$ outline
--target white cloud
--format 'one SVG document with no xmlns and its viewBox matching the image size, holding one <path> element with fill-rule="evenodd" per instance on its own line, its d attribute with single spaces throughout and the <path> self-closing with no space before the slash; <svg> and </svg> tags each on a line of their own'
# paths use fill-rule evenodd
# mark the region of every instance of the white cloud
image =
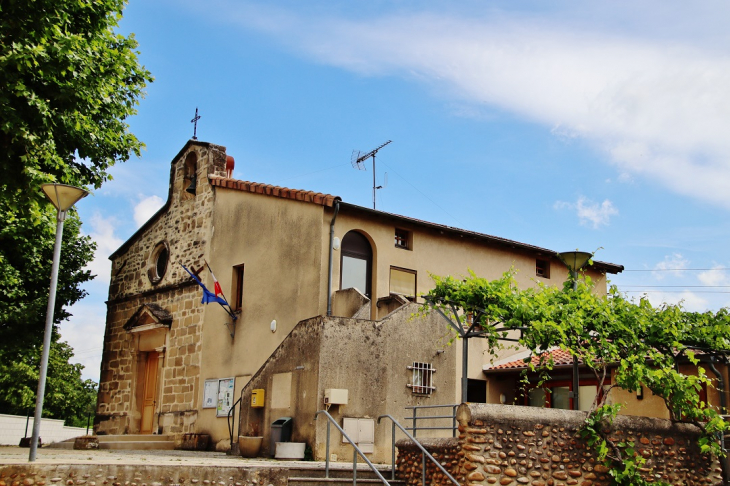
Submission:
<svg viewBox="0 0 730 486">
<path fill-rule="evenodd" d="M 543 125 L 560 136 L 582 138 L 605 152 L 624 180 L 636 175 L 659 182 L 673 191 L 730 208 L 730 139 L 724 131 L 730 123 L 730 58 L 723 46 L 729 42 L 709 8 L 701 10 L 709 29 L 702 30 L 698 21 L 679 5 L 660 10 L 662 21 L 673 20 L 680 25 L 662 28 L 657 21 L 642 32 L 633 21 L 634 32 L 620 22 L 633 8 L 623 4 L 623 11 L 608 18 L 570 15 L 545 15 L 539 19 L 521 12 L 508 12 L 485 8 L 481 15 L 466 16 L 445 12 L 364 16 L 356 20 L 327 16 L 298 14 L 261 6 L 224 2 L 217 9 L 229 20 L 267 33 L 316 61 L 366 75 L 398 75 L 434 86 L 434 92 L 474 104 L 486 104 Z M 639 12 L 647 18 L 649 8 Z"/>
<path fill-rule="evenodd" d="M 151 196 L 142 198 L 138 204 L 134 208 L 134 219 L 137 227 L 140 227 L 156 213 L 164 204 L 164 200 L 158 196 L 153 195 Z"/>
<path fill-rule="evenodd" d="M 679 253 L 673 253 L 675 254 L 665 256 L 664 260 L 655 265 L 653 275 L 658 280 L 662 280 L 667 276 L 684 277 L 686 273 L 682 270 L 687 268 L 690 262 Z"/>
<path fill-rule="evenodd" d="M 103 348 L 103 341 L 105 329 L 106 313 L 106 305 L 102 302 L 94 303 L 83 301 L 76 304 L 68 310 L 73 315 L 68 322 L 63 322 L 60 326 L 61 340 L 69 343 L 74 350 L 74 356 L 70 361 L 74 363 L 81 363 L 85 368 L 82 373 L 84 379 L 91 379 L 98 382 L 99 378 L 101 357 Z"/>
<path fill-rule="evenodd" d="M 581 225 L 591 226 L 595 229 L 609 224 L 611 216 L 619 215 L 619 211 L 616 209 L 611 201 L 607 199 L 600 204 L 592 201 L 581 195 L 577 201 L 573 203 L 558 201 L 554 204 L 554 209 L 566 209 L 575 210 Z"/>
<path fill-rule="evenodd" d="M 91 231 L 89 234 L 97 246 L 94 258 L 87 266 L 90 271 L 97 276 L 94 282 L 99 282 L 105 284 L 109 284 L 111 269 L 111 263 L 108 257 L 117 249 L 121 246 L 122 240 L 115 235 L 116 221 L 114 218 L 103 217 L 100 213 L 96 212 L 90 219 Z"/>
<path fill-rule="evenodd" d="M 728 267 L 722 265 L 714 265 L 712 270 L 707 270 L 698 274 L 698 279 L 704 286 L 730 286 L 730 276 L 724 269 Z"/>
<path fill-rule="evenodd" d="M 666 303 L 676 305 L 681 303 L 683 308 L 686 310 L 696 312 L 703 312 L 707 310 L 708 306 L 708 300 L 703 298 L 691 291 L 687 290 L 678 293 L 667 293 L 659 291 L 655 292 L 647 293 L 646 297 L 653 306 L 660 306 Z"/>
</svg>

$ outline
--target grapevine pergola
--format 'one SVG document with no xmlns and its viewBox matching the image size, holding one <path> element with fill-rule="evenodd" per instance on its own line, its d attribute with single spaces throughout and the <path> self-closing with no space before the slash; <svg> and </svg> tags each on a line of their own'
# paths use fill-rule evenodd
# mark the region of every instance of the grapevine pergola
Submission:
<svg viewBox="0 0 730 486">
<path fill-rule="evenodd" d="M 435 287 L 425 295 L 424 313 L 436 310 L 462 339 L 462 400 L 466 401 L 468 342 L 471 338 L 487 339 L 490 350 L 501 349 L 503 341 L 517 343 L 540 358 L 537 367 L 531 361 L 528 368 L 534 370 L 539 367 L 547 375 L 553 366 L 551 354 L 544 352 L 558 347 L 574 357 L 574 390 L 578 362 L 595 373 L 602 385 L 608 369 L 612 370 L 607 392 L 597 397 L 589 411 L 583 432 L 589 435 L 589 441 L 621 480 L 616 484 L 644 484 L 639 472 L 643 459 L 607 440 L 602 424 L 610 424 L 621 406 L 605 402 L 609 391 L 615 387 L 634 392 L 642 385 L 664 401 L 672 421 L 692 424 L 702 432 L 698 444 L 702 452 L 723 456 L 724 451 L 717 439 L 729 428 L 721 414 L 700 398 L 699 391 L 704 387 L 714 387 L 713 380 L 706 375 L 702 365 L 707 365 L 717 379 L 722 411 L 726 411 L 725 381 L 716 363 L 729 363 L 730 345 L 730 313 L 728 309 L 701 313 L 685 311 L 680 305 L 652 306 L 645 298 L 636 302 L 628 300 L 614 287 L 610 287 L 606 295 L 595 295 L 592 280 L 585 274 L 579 280 L 575 271 L 562 288 L 540 285 L 520 290 L 514 279 L 514 270 L 499 279 L 488 281 L 471 273 L 468 278 L 434 277 Z M 682 374 L 679 364 L 688 362 L 696 367 L 692 374 Z M 578 397 L 573 393 L 574 407 Z"/>
</svg>

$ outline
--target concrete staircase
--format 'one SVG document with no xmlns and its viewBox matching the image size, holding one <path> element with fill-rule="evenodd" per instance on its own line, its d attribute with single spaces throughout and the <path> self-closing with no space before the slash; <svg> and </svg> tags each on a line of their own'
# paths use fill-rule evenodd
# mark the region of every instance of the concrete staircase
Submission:
<svg viewBox="0 0 730 486">
<path fill-rule="evenodd" d="M 128 435 L 101 435 L 97 436 L 99 441 L 99 449 L 116 450 L 175 450 L 175 444 L 172 436 L 163 435 L 139 434 L 130 434 Z M 62 442 L 50 444 L 46 447 L 58 449 L 73 449 L 75 439 L 73 438 Z"/>
<path fill-rule="evenodd" d="M 325 467 L 324 463 L 314 463 L 311 467 L 290 467 L 288 481 L 289 486 L 349 486 L 353 484 L 353 473 L 351 464 L 345 468 L 342 463 L 330 464 L 329 477 L 325 477 Z M 374 472 L 365 464 L 358 464 L 357 473 L 357 484 L 370 485 L 383 484 Z M 405 481 L 399 480 L 391 480 L 391 470 L 390 466 L 382 466 L 378 465 L 378 470 L 392 486 L 405 486 Z"/>
</svg>

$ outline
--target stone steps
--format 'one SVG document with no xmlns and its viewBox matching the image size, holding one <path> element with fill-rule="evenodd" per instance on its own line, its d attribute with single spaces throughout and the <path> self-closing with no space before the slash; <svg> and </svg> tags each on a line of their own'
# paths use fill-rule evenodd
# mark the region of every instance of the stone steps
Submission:
<svg viewBox="0 0 730 486">
<path fill-rule="evenodd" d="M 352 485 L 353 481 L 352 477 L 348 478 L 317 478 L 295 477 L 288 477 L 288 485 L 311 486 L 339 486 Z M 385 484 L 379 479 L 361 479 L 358 473 L 357 483 L 370 485 L 373 484 Z M 405 486 L 405 481 L 397 480 L 390 480 L 387 476 L 386 479 L 391 486 Z"/>
<path fill-rule="evenodd" d="M 325 477 L 325 467 L 324 463 L 318 463 L 316 466 L 304 468 L 290 468 L 288 480 L 290 486 L 345 486 L 353 484 L 353 480 L 352 467 L 344 468 L 339 463 L 337 468 L 330 467 L 329 473 L 329 477 Z M 384 484 L 369 467 L 359 464 L 357 470 L 357 483 L 368 485 Z M 392 486 L 405 486 L 405 482 L 398 480 L 390 480 L 391 472 L 390 467 L 377 466 L 379 471 Z"/>
<path fill-rule="evenodd" d="M 172 436 L 162 435 L 156 435 L 130 434 L 128 435 L 102 435 L 96 436 L 99 443 L 99 449 L 110 450 L 175 450 L 175 443 Z M 75 438 L 71 438 L 62 442 L 54 443 L 46 447 L 53 449 L 73 449 Z"/>
<path fill-rule="evenodd" d="M 125 441 L 134 442 L 156 442 L 171 441 L 173 440 L 172 436 L 152 434 L 127 434 L 125 435 L 98 435 L 99 442 L 127 442 Z"/>
</svg>

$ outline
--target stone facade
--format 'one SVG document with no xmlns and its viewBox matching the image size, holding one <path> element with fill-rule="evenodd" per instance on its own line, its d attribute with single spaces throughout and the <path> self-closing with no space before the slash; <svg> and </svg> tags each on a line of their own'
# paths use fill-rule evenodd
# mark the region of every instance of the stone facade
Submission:
<svg viewBox="0 0 730 486">
<path fill-rule="evenodd" d="M 173 258 L 185 258 L 184 264 L 193 271 L 202 266 L 209 250 L 214 193 L 208 182 L 208 175 L 224 173 L 225 153 L 223 148 L 211 144 L 189 143 L 178 155 L 171 168 L 169 194 L 167 204 L 125 244 L 111 256 L 112 268 L 95 432 L 105 434 L 138 433 L 141 426 L 145 366 L 149 353 L 155 352 L 159 359 L 155 396 L 160 398 L 156 404 L 151 431 L 169 434 L 182 434 L 196 431 L 194 427 L 200 392 L 201 336 L 205 307 L 199 305 L 200 289 Z M 156 305 L 171 317 L 171 323 L 159 324 L 154 313 L 136 323 L 130 321 L 144 305 Z M 155 255 L 164 247 L 169 257 L 164 272 L 156 267 Z M 185 191 L 194 167 L 197 182 L 196 195 Z"/>
<path fill-rule="evenodd" d="M 480 485 L 583 486 L 607 486 L 612 483 L 608 467 L 597 460 L 595 451 L 589 449 L 577 433 L 585 418 L 585 412 L 543 409 L 538 414 L 534 408 L 498 405 L 462 404 L 457 413 L 460 434 L 458 439 L 446 441 L 423 441 L 424 446 L 458 479 L 465 478 L 468 484 Z M 636 452 L 647 460 L 641 471 L 648 482 L 662 481 L 678 485 L 699 485 L 722 484 L 722 473 L 717 459 L 701 455 L 697 443 L 698 432 L 695 428 L 659 419 L 620 416 L 615 420 L 610 436 L 611 441 L 634 441 Z M 397 468 L 401 478 L 414 486 L 421 484 L 421 452 L 405 441 L 398 442 L 399 451 Z M 430 484 L 452 484 L 442 475 L 427 479 Z M 426 470 L 428 475 L 438 473 L 434 466 Z"/>
<path fill-rule="evenodd" d="M 232 466 L 213 466 L 190 465 L 170 466 L 154 465 L 66 464 L 62 465 L 54 464 L 30 463 L 18 465 L 0 465 L 0 486 L 170 486 L 195 485 L 208 486 L 212 485 L 223 486 L 287 486 L 287 469 L 272 467 L 246 468 Z"/>
</svg>

